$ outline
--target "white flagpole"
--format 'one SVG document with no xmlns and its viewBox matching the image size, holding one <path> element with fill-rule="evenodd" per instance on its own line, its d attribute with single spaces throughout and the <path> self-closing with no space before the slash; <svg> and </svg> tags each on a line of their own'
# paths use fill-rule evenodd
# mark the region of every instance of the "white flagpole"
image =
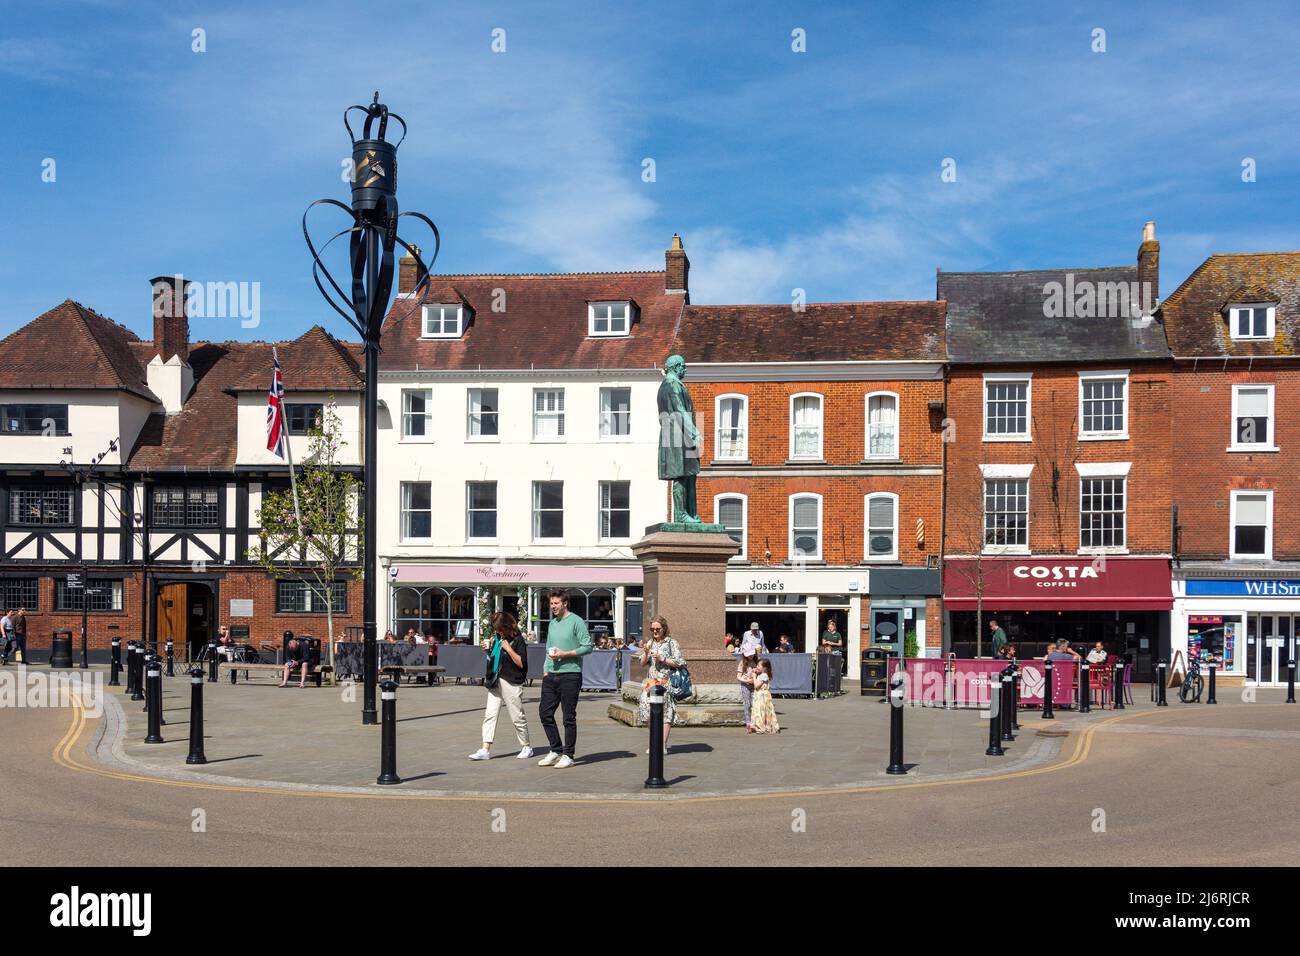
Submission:
<svg viewBox="0 0 1300 956">
<path fill-rule="evenodd" d="M 279 380 L 280 390 L 279 403 L 282 433 L 291 482 L 291 490 L 296 520 L 301 541 L 306 539 L 301 516 L 294 466 L 292 457 L 290 437 L 288 429 L 287 410 L 283 385 L 283 368 Z M 278 366 L 278 349 L 273 345 L 273 358 Z"/>
</svg>

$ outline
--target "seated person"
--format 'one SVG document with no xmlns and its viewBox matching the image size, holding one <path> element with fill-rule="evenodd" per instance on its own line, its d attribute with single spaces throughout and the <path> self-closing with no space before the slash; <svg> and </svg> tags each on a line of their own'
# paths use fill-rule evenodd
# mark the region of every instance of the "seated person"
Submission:
<svg viewBox="0 0 1300 956">
<path fill-rule="evenodd" d="M 216 652 L 219 659 L 229 661 L 234 660 L 236 651 L 235 643 L 231 637 L 227 626 L 221 625 L 218 629 L 217 645 Z"/>
<path fill-rule="evenodd" d="M 1016 646 L 1009 642 L 1003 645 L 999 651 L 998 656 L 1004 659 L 1012 659 L 1016 657 Z"/>
<path fill-rule="evenodd" d="M 776 653 L 790 653 L 794 652 L 794 648 L 787 635 L 782 634 L 779 639 L 778 645 L 775 650 Z"/>
<path fill-rule="evenodd" d="M 1066 639 L 1061 639 L 1056 642 L 1055 646 L 1049 645 L 1049 652 L 1046 659 L 1054 661 L 1076 661 L 1081 657 L 1071 649 Z"/>
<path fill-rule="evenodd" d="M 1086 656 L 1087 661 L 1091 664 L 1105 663 L 1108 657 L 1103 642 L 1098 641 Z"/>
<path fill-rule="evenodd" d="M 301 667 L 300 688 L 305 686 L 305 682 L 310 666 L 306 645 L 295 638 L 291 638 L 287 644 L 285 653 L 284 674 L 279 687 L 285 687 L 294 667 Z"/>
</svg>

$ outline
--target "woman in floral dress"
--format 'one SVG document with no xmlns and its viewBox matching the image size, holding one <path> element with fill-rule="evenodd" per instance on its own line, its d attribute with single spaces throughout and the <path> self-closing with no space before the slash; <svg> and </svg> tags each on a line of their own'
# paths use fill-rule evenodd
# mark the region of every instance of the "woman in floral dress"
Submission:
<svg viewBox="0 0 1300 956">
<path fill-rule="evenodd" d="M 668 622 L 661 614 L 651 618 L 649 628 L 650 636 L 641 643 L 640 662 L 649 666 L 639 703 L 639 721 L 648 724 L 650 716 L 650 689 L 657 684 L 665 685 L 663 741 L 664 751 L 668 751 L 668 740 L 671 728 L 677 721 L 676 705 L 669 684 L 672 670 L 687 666 L 677 641 L 669 636 Z"/>
<path fill-rule="evenodd" d="M 754 687 L 752 701 L 751 723 L 754 734 L 777 734 L 780 730 L 770 688 L 772 674 L 771 663 L 762 659 L 754 676 Z"/>
</svg>

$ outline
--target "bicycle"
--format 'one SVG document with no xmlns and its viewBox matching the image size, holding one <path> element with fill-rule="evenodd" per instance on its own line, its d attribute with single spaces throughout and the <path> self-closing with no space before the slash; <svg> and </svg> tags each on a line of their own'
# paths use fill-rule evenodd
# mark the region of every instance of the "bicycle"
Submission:
<svg viewBox="0 0 1300 956">
<path fill-rule="evenodd" d="M 1184 703 L 1199 702 L 1203 688 L 1203 680 L 1200 672 L 1201 668 L 1199 659 L 1193 656 L 1189 662 L 1189 670 L 1180 687 L 1179 696 L 1180 701 Z"/>
</svg>

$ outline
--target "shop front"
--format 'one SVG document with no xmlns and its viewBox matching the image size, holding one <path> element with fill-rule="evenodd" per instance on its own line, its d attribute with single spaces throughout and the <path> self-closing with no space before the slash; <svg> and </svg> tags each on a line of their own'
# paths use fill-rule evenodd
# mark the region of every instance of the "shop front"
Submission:
<svg viewBox="0 0 1300 956">
<path fill-rule="evenodd" d="M 1100 640 L 1109 653 L 1130 657 L 1136 680 L 1150 679 L 1156 661 L 1170 652 L 1170 613 L 1173 602 L 1169 561 L 1165 558 L 1116 556 L 1094 557 L 985 556 L 977 558 L 948 558 L 944 565 L 945 647 L 961 657 L 991 656 L 989 620 L 997 620 L 1022 658 L 1043 656 L 1048 643 L 1064 638 L 1081 654 Z M 977 611 L 980 617 L 977 643 Z"/>
<path fill-rule="evenodd" d="M 908 637 L 916 638 L 919 648 L 925 648 L 926 603 L 924 583 L 908 575 L 915 571 L 934 578 L 933 592 L 938 592 L 938 573 L 915 569 L 819 568 L 732 568 L 726 574 L 726 632 L 738 637 L 757 621 L 769 649 L 776 649 L 781 635 L 788 636 L 795 652 L 814 653 L 833 623 L 845 647 L 845 676 L 854 681 L 860 676 L 860 647 L 863 641 L 887 644 L 900 654 Z M 873 590 L 878 580 L 885 590 L 878 596 Z M 906 594 L 906 588 L 918 589 Z"/>
<path fill-rule="evenodd" d="M 1244 570 L 1226 565 L 1184 565 L 1174 573 L 1174 654 L 1185 661 L 1195 654 L 1204 666 L 1213 659 L 1221 675 L 1241 678 L 1250 685 L 1277 686 L 1286 683 L 1288 662 L 1295 658 L 1297 634 L 1300 623 L 1300 567 Z"/>
<path fill-rule="evenodd" d="M 392 564 L 388 571 L 389 601 L 389 628 L 400 638 L 411 628 L 442 643 L 474 641 L 487 630 L 491 614 L 500 610 L 514 615 L 530 640 L 545 641 L 550 618 L 549 593 L 552 588 L 565 588 L 570 596 L 570 610 L 587 621 L 593 639 L 620 643 L 629 635 L 639 639 L 642 631 L 642 572 L 639 564 L 592 566 L 519 563 L 500 564 Z"/>
</svg>

